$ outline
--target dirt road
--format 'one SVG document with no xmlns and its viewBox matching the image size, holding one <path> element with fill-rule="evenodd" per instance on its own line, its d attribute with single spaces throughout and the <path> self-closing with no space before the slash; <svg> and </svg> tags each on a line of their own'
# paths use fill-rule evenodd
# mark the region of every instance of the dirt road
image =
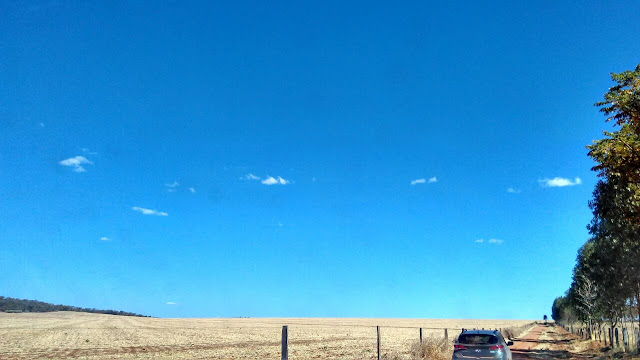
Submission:
<svg viewBox="0 0 640 360">
<path fill-rule="evenodd" d="M 593 343 L 581 340 L 574 335 L 569 333 L 560 327 L 543 325 L 537 325 L 523 336 L 515 341 L 511 348 L 514 360 L 541 359 L 563 359 L 580 360 L 597 358 L 597 349 L 595 349 Z"/>
</svg>

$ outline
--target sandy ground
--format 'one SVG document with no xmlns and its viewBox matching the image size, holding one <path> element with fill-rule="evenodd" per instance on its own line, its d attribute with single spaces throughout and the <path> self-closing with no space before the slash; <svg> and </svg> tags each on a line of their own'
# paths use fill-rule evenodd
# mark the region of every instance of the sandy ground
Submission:
<svg viewBox="0 0 640 360">
<path fill-rule="evenodd" d="M 255 319 L 156 319 L 70 312 L 11 314 L 0 313 L 0 359 L 274 359 L 280 359 L 280 341 L 282 325 L 289 325 L 289 359 L 374 359 L 376 348 L 376 325 L 381 326 L 381 353 L 408 353 L 411 344 L 418 340 L 418 328 L 423 327 L 423 336 L 444 336 L 444 328 L 448 329 L 450 339 L 457 335 L 460 328 L 500 328 L 523 325 L 532 322 L 527 320 L 451 320 L 429 319 Z"/>
</svg>

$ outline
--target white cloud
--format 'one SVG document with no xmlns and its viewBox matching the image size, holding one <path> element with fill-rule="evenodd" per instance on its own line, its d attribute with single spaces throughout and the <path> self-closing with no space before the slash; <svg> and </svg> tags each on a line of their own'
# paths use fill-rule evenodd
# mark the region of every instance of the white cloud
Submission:
<svg viewBox="0 0 640 360">
<path fill-rule="evenodd" d="M 105 236 L 104 236 L 99 239 L 103 241 L 107 241 L 111 240 L 111 239 Z"/>
<path fill-rule="evenodd" d="M 242 180 L 260 180 L 260 178 L 259 177 L 254 175 L 251 173 L 249 173 L 240 178 Z"/>
<path fill-rule="evenodd" d="M 521 193 L 521 190 L 515 189 L 511 187 L 510 187 L 505 190 L 509 193 Z"/>
<path fill-rule="evenodd" d="M 177 303 L 176 302 L 168 301 L 170 302 L 166 302 L 166 305 L 177 305 Z"/>
<path fill-rule="evenodd" d="M 59 164 L 63 166 L 72 167 L 73 172 L 84 172 L 86 171 L 82 165 L 85 164 L 93 164 L 92 162 L 87 159 L 83 156 L 76 156 L 71 158 L 70 158 L 60 161 Z"/>
<path fill-rule="evenodd" d="M 413 185 L 429 183 L 435 183 L 438 181 L 437 177 L 432 177 L 428 179 L 428 180 L 424 178 L 415 179 L 410 182 L 412 186 Z"/>
<path fill-rule="evenodd" d="M 552 179 L 547 178 L 538 181 L 541 183 L 546 187 L 560 187 L 580 185 L 582 183 L 581 178 L 577 177 L 572 181 L 571 179 L 559 177 L 556 177 Z"/>
<path fill-rule="evenodd" d="M 270 176 L 261 181 L 262 184 L 269 185 L 274 185 L 276 184 L 285 185 L 290 183 L 290 181 L 286 180 L 283 178 L 279 176 L 276 178 Z"/>
<path fill-rule="evenodd" d="M 503 240 L 499 239 L 492 238 L 488 240 L 485 242 L 485 240 L 481 238 L 474 241 L 475 243 L 479 243 L 480 244 L 484 243 L 499 245 L 503 243 Z"/>
<path fill-rule="evenodd" d="M 131 208 L 133 209 L 132 210 L 140 212 L 144 215 L 149 215 L 164 216 L 168 216 L 168 213 L 150 209 L 135 206 Z"/>
<path fill-rule="evenodd" d="M 188 190 L 192 193 L 196 193 L 196 191 L 194 187 L 189 187 Z"/>
</svg>

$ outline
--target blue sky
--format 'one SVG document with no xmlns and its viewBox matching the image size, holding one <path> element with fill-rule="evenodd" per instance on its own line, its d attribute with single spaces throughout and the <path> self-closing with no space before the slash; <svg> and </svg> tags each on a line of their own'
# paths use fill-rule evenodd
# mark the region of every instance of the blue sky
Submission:
<svg viewBox="0 0 640 360">
<path fill-rule="evenodd" d="M 119 309 L 164 317 L 291 316 L 489 318 L 541 318 L 568 286 L 577 248 L 587 239 L 588 203 L 596 179 L 584 147 L 608 128 L 593 105 L 611 84 L 607 73 L 634 68 L 640 55 L 638 2 L 477 2 L 386 3 L 370 2 L 241 2 L 213 3 L 9 2 L 0 7 L 0 295 L 90 307 Z"/>
</svg>

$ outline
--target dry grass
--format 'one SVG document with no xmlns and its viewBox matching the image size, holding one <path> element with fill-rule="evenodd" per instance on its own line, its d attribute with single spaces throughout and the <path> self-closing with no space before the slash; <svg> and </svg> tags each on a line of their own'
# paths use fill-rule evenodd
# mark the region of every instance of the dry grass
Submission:
<svg viewBox="0 0 640 360">
<path fill-rule="evenodd" d="M 453 349 L 453 341 L 447 341 L 443 338 L 437 337 L 429 337 L 425 339 L 424 338 L 422 343 L 416 342 L 412 348 L 412 355 L 413 359 L 438 360 L 449 360 Z"/>
<path fill-rule="evenodd" d="M 460 328 L 505 328 L 527 324 L 531 321 L 487 320 L 376 319 L 319 319 L 315 318 L 295 319 L 158 319 L 69 312 L 46 313 L 0 314 L 0 359 L 166 359 L 279 359 L 281 326 L 289 325 L 289 349 L 290 359 L 374 359 L 376 354 L 376 325 L 381 326 L 381 350 L 389 359 L 394 354 L 405 360 L 432 350 L 426 349 L 417 349 L 418 328 L 448 328 L 450 342 L 458 333 Z M 423 339 L 442 339 L 444 330 L 424 329 Z"/>
<path fill-rule="evenodd" d="M 528 330 L 536 324 L 535 322 L 531 322 L 531 323 L 514 326 L 507 327 L 503 329 L 502 330 L 502 335 L 506 338 L 511 339 L 515 339 L 521 336 Z"/>
</svg>

